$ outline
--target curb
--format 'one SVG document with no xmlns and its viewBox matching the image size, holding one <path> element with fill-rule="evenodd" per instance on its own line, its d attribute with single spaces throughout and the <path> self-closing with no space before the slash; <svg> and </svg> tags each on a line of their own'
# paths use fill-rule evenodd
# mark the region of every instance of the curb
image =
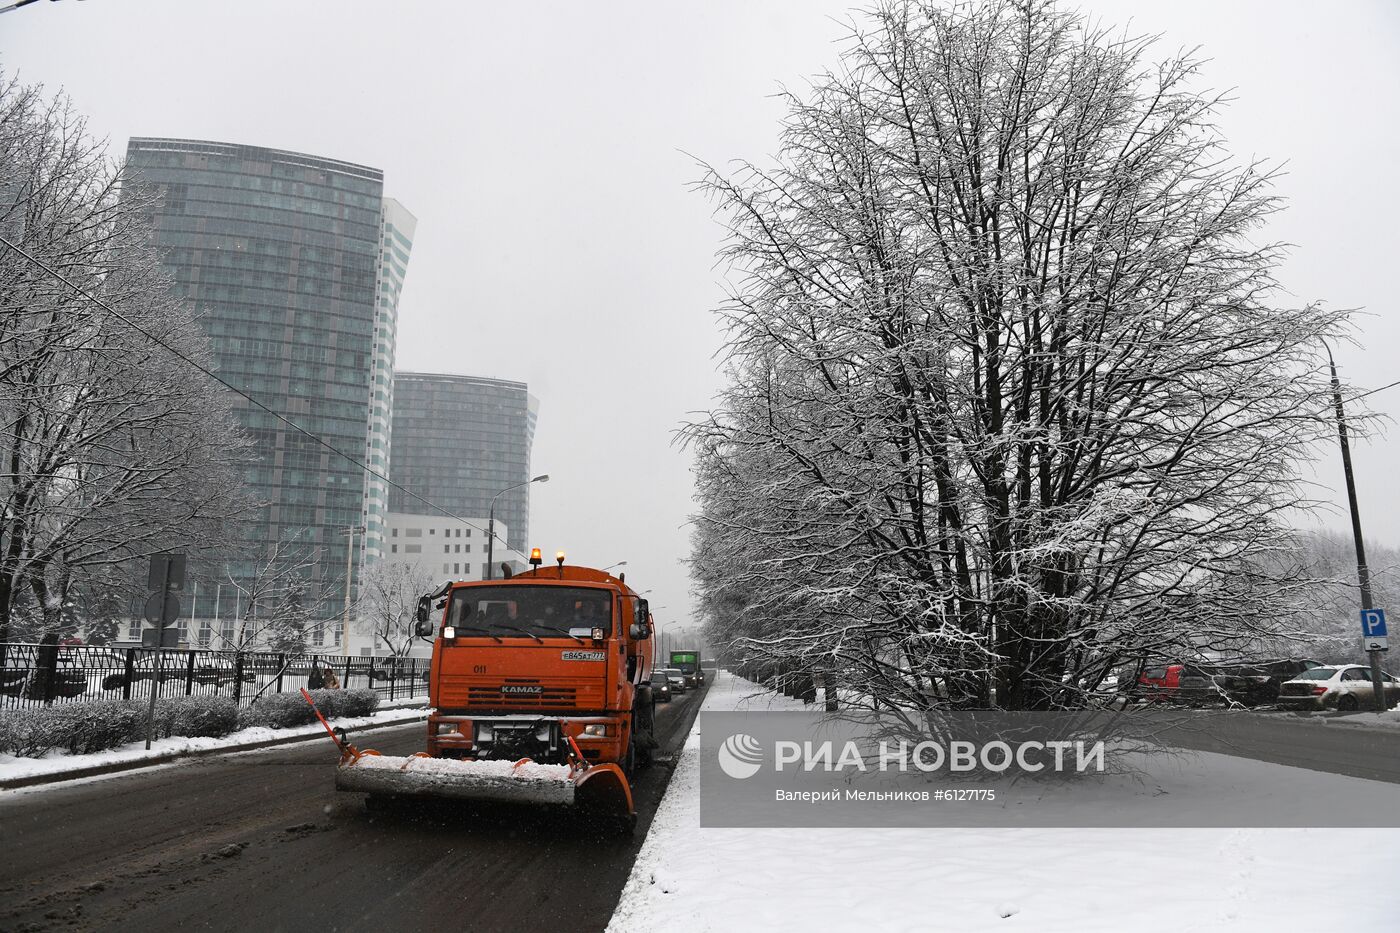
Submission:
<svg viewBox="0 0 1400 933">
<path fill-rule="evenodd" d="M 0 791 L 16 789 L 129 771 L 166 764 L 185 758 L 193 758 L 258 750 L 310 740 L 325 740 L 324 731 L 233 745 L 171 752 L 156 756 L 33 775 L 0 781 Z M 357 733 L 404 724 L 427 719 L 427 712 L 415 708 L 411 714 L 398 719 L 345 728 L 347 734 Z"/>
</svg>

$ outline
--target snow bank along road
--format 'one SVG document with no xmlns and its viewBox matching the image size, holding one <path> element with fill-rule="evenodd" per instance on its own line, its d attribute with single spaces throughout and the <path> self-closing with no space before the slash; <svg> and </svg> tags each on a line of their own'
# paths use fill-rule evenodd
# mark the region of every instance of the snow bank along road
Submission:
<svg viewBox="0 0 1400 933">
<path fill-rule="evenodd" d="M 607 925 L 670 774 L 666 763 L 643 769 L 633 789 L 640 822 L 635 839 L 600 838 L 586 826 L 549 808 L 441 804 L 368 815 L 359 795 L 337 794 L 333 787 L 336 753 L 329 740 L 266 751 L 191 760 L 176 765 L 63 785 L 0 793 L 0 931 L 50 930 L 429 930 L 601 930 Z M 663 754 L 680 751 L 704 691 L 658 706 L 657 730 Z M 423 724 L 362 733 L 356 743 L 400 756 L 422 749 Z"/>
<path fill-rule="evenodd" d="M 1342 928 L 1359 933 L 1400 932 L 1400 831 L 1389 829 L 848 829 L 699 828 L 699 727 L 691 736 L 609 928 L 609 933 L 764 931 L 768 933 L 813 933 L 830 930 L 930 933 L 1111 933 L 1169 930 L 1191 933 L 1273 933 Z M 1376 762 L 1375 731 L 1292 722 L 1282 718 L 1243 758 L 1206 754 L 1191 770 L 1219 780 L 1242 774 L 1241 787 L 1260 787 L 1295 770 L 1248 758 L 1292 755 L 1291 744 L 1339 739 L 1300 731 L 1310 726 L 1342 733 L 1371 750 L 1343 767 L 1385 769 Z M 802 705 L 723 672 L 709 689 L 705 710 L 801 709 Z M 1301 776 L 1323 790 L 1355 788 L 1357 779 L 1309 771 Z M 1185 793 L 1201 778 L 1170 772 L 1149 783 Z M 1305 767 L 1327 763 L 1311 752 L 1298 754 Z"/>
</svg>

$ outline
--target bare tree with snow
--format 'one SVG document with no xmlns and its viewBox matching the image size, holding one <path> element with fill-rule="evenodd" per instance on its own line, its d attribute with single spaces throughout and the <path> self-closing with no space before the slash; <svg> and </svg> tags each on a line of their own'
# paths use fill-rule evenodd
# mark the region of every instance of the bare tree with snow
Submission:
<svg viewBox="0 0 1400 933">
<path fill-rule="evenodd" d="M 1267 572 L 1260 556 L 1289 545 L 1285 518 L 1310 504 L 1294 464 L 1332 431 L 1320 337 L 1346 339 L 1347 315 L 1315 305 L 1290 306 L 1273 279 L 1282 249 L 1251 239 L 1279 207 L 1266 166 L 1233 162 L 1213 121 L 1223 96 L 1202 92 L 1198 64 L 1189 57 L 1152 58 L 1153 40 L 1112 33 L 1047 2 L 890 3 L 856 24 L 838 70 L 818 80 L 808 96 L 791 95 L 777 165 L 709 172 L 703 183 L 727 219 L 735 281 L 725 315 L 728 383 L 717 408 L 683 433 L 696 452 L 700 506 L 693 573 L 712 637 L 765 664 L 838 673 L 889 705 L 1043 709 L 1079 705 L 1114 670 L 1145 657 L 1230 651 L 1275 633 L 1298 583 Z"/>
<path fill-rule="evenodd" d="M 233 522 L 247 509 L 238 477 L 247 449 L 223 390 L 176 354 L 209 366 L 209 346 L 192 311 L 178 297 L 150 245 L 145 217 L 151 195 L 131 188 L 63 96 L 47 101 L 37 89 L 0 76 L 0 232 L 17 250 L 0 244 L 0 640 L 9 637 L 11 613 L 30 605 L 51 629 L 72 592 L 85 578 L 140 573 L 140 558 L 172 548 L 197 552 L 218 549 L 229 540 Z M 79 294 L 73 284 L 100 298 L 106 308 Z"/>
<path fill-rule="evenodd" d="M 312 582 L 312 574 L 321 563 L 321 549 L 307 542 L 310 529 L 301 536 L 275 542 L 240 568 L 241 573 L 229 573 L 223 585 L 232 590 L 237 617 L 231 638 L 219 632 L 215 647 L 239 652 L 266 649 L 292 653 L 304 652 L 308 635 L 332 613 L 335 592 L 344 592 L 334 584 L 317 589 Z"/>
<path fill-rule="evenodd" d="M 357 624 L 361 632 L 372 636 L 377 647 L 382 647 L 390 656 L 405 657 L 413 645 L 415 613 L 418 598 L 436 588 L 436 582 L 428 572 L 412 564 L 400 561 L 382 560 L 369 565 L 360 577 Z"/>
</svg>

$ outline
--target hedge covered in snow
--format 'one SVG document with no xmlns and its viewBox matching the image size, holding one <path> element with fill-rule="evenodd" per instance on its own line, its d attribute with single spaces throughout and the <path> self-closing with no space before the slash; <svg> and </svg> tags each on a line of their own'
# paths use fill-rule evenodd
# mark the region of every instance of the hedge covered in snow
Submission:
<svg viewBox="0 0 1400 933">
<path fill-rule="evenodd" d="M 114 700 L 0 711 L 0 753 L 23 757 L 39 757 L 54 749 L 64 749 L 73 754 L 89 754 L 144 739 L 147 710 L 146 702 Z M 229 698 L 192 696 L 159 699 L 154 718 L 154 738 L 185 737 L 221 737 L 239 729 L 255 726 L 282 728 L 315 722 L 315 714 L 299 693 L 279 693 L 260 698 L 251 706 L 240 709 Z M 326 718 L 370 715 L 378 704 L 378 695 L 372 690 L 324 690 L 311 692 Z"/>
<path fill-rule="evenodd" d="M 260 697 L 253 704 L 238 711 L 238 728 L 259 726 L 273 728 L 284 728 L 316 722 L 315 714 L 299 692 L 286 692 Z M 309 691 L 318 708 L 326 718 L 367 716 L 373 713 L 379 701 L 379 695 L 372 689 L 328 689 Z"/>
</svg>

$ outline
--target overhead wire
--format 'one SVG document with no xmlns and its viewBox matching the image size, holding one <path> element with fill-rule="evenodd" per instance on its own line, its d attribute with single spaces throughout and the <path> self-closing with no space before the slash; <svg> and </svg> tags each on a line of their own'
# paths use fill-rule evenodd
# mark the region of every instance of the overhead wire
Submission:
<svg viewBox="0 0 1400 933">
<path fill-rule="evenodd" d="M 346 453 L 322 437 L 298 424 L 245 391 L 233 385 L 199 362 L 189 357 L 158 336 L 69 279 L 60 272 L 15 244 L 0 234 L 0 242 L 17 254 L 62 282 L 82 297 L 104 309 L 131 328 L 260 410 L 272 416 L 297 432 L 406 495 L 439 511 L 444 515 L 469 527 L 489 534 L 488 530 L 460 516 L 448 509 L 396 483 L 364 462 Z"/>
</svg>

